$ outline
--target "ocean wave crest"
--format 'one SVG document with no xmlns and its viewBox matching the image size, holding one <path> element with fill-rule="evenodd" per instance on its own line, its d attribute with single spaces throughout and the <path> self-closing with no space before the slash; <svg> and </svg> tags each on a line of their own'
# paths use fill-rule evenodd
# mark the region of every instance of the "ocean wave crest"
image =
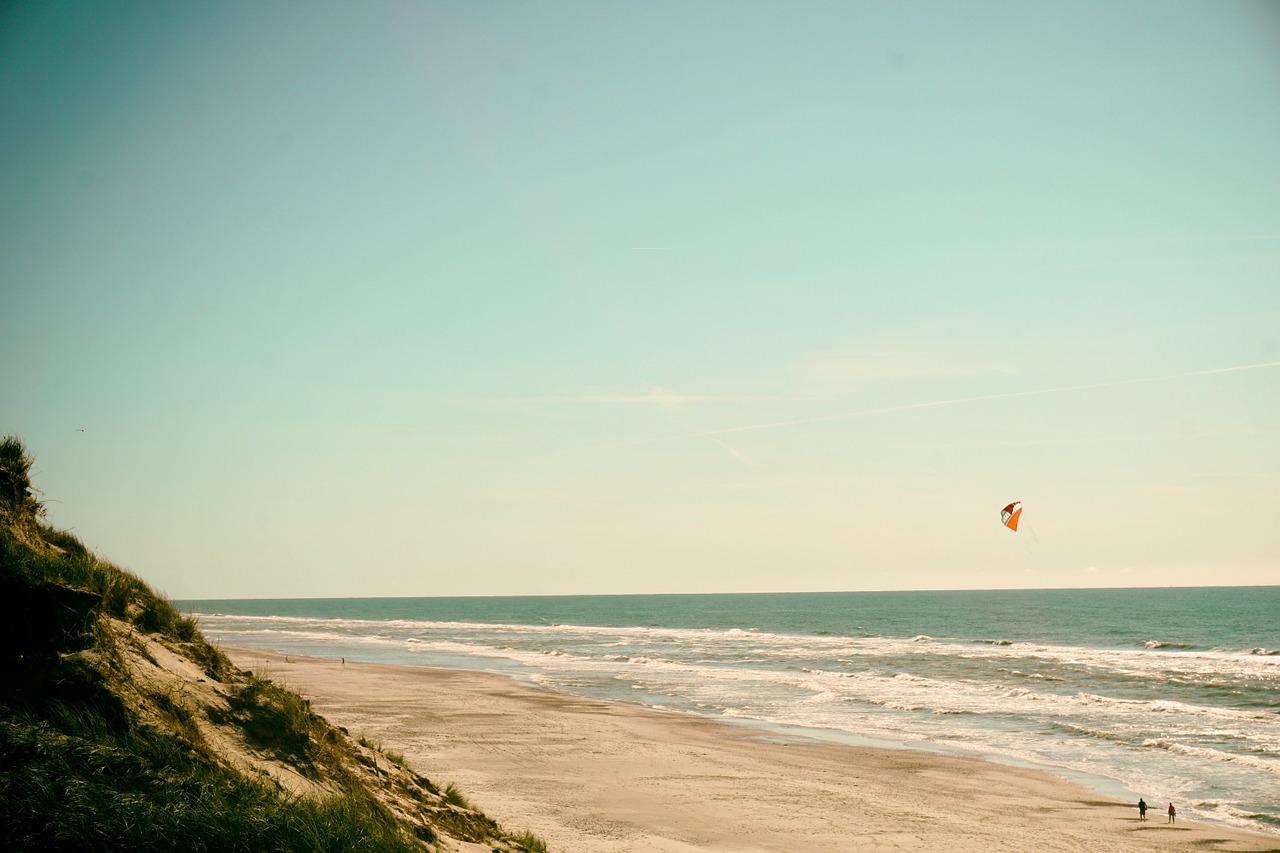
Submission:
<svg viewBox="0 0 1280 853">
<path fill-rule="evenodd" d="M 1064 730 L 1073 735 L 1103 740 L 1122 741 L 1126 740 L 1123 736 L 1110 731 L 1098 729 L 1062 722 L 1058 722 L 1054 724 L 1057 728 Z"/>
<path fill-rule="evenodd" d="M 1145 739 L 1142 744 L 1145 747 L 1161 749 L 1177 754 L 1217 761 L 1236 763 L 1271 773 L 1280 773 L 1280 762 L 1261 758 L 1249 754 L 1231 753 L 1204 747 L 1198 747 L 1158 738 Z"/>
<path fill-rule="evenodd" d="M 1172 642 L 1152 639 L 1144 642 L 1143 645 L 1149 649 L 1192 649 L 1196 648 L 1195 644 Z"/>
</svg>

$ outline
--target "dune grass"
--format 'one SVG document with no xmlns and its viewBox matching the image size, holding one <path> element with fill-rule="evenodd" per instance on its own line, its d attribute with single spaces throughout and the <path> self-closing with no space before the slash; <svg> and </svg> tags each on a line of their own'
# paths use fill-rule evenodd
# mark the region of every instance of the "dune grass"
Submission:
<svg viewBox="0 0 1280 853">
<path fill-rule="evenodd" d="M 433 812 L 437 826 L 397 818 L 380 802 L 374 784 L 358 774 L 356 748 L 310 708 L 310 702 L 270 680 L 240 670 L 202 637 L 197 624 L 135 575 L 99 557 L 73 535 L 44 524 L 44 509 L 29 478 L 33 459 L 16 436 L 0 438 L 0 740 L 0 848 L 20 850 L 221 851 L 421 851 L 437 839 L 437 830 L 500 844 L 493 849 L 544 852 L 546 844 L 531 834 L 512 835 L 473 809 L 453 786 L 441 798 L 458 809 Z M 210 678 L 225 685 L 227 706 L 200 710 L 214 723 L 234 726 L 252 747 L 339 793 L 321 797 L 291 795 L 272 779 L 245 773 L 228 765 L 206 742 L 188 701 L 181 696 L 147 691 L 145 699 L 159 723 L 142 723 L 121 697 L 139 695 L 125 651 L 156 661 L 136 635 L 110 621 L 121 621 L 202 667 Z M 402 755 L 379 749 L 431 798 L 441 794 L 430 782 L 412 773 Z"/>
<path fill-rule="evenodd" d="M 548 849 L 546 844 L 540 837 L 530 831 L 526 831 L 512 835 L 512 840 L 530 853 L 547 853 Z"/>
<path fill-rule="evenodd" d="M 90 849 L 156 851 L 181 850 L 422 850 L 422 845 L 370 798 L 351 794 L 322 799 L 286 796 L 274 784 L 216 766 L 181 741 L 140 731 L 123 731 L 91 714 L 78 714 L 54 724 L 26 715 L 0 716 L 0 800 L 3 804 L 2 832 L 10 849 L 75 850 Z"/>
<path fill-rule="evenodd" d="M 325 726 L 302 699 L 269 682 L 244 675 L 203 639 L 195 623 L 136 576 L 94 555 L 77 537 L 43 524 L 43 508 L 29 480 L 32 457 L 15 437 L 0 439 L 0 576 L 5 678 L 0 680 L 0 836 L 6 849 L 75 850 L 423 850 L 423 841 L 398 822 L 368 792 L 354 787 L 347 793 L 321 799 L 291 796 L 268 780 L 249 777 L 220 763 L 206 748 L 178 697 L 152 696 L 153 704 L 172 723 L 169 732 L 134 723 L 118 698 L 124 673 L 116 634 L 107 627 L 104 616 L 121 620 L 179 650 L 215 676 L 241 674 L 245 685 L 234 695 L 233 712 L 243 716 L 246 732 L 266 751 L 287 756 L 307 768 L 323 751 Z M 90 659 L 76 653 L 90 649 Z"/>
<path fill-rule="evenodd" d="M 456 806 L 463 808 L 471 808 L 470 804 L 462 793 L 453 783 L 448 783 L 443 792 L 443 796 L 446 801 Z"/>
<path fill-rule="evenodd" d="M 267 681 L 242 674 L 204 640 L 194 622 L 136 576 L 96 556 L 74 536 L 43 524 L 43 509 L 28 478 L 33 460 L 16 437 L 0 439 L 0 583 L 4 588 L 2 649 L 7 676 L 0 680 L 0 836 L 6 849 L 77 850 L 420 850 L 435 834 L 424 826 L 414 832 L 391 816 L 368 791 L 351 785 L 349 792 L 325 798 L 292 797 L 268 779 L 252 778 L 222 764 L 207 750 L 183 703 L 175 697 L 152 696 L 153 703 L 173 725 L 168 732 L 134 722 L 118 697 L 123 673 L 116 634 L 105 625 L 104 616 L 121 620 L 181 651 L 215 677 L 234 673 L 244 680 L 231 705 L 244 720 L 246 733 L 265 751 L 290 758 L 305 769 L 324 757 L 329 729 L 301 698 Z"/>
</svg>

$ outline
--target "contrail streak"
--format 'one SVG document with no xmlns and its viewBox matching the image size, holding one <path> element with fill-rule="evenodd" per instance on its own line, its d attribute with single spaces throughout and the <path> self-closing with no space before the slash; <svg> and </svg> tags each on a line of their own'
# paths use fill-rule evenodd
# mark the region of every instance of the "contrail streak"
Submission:
<svg viewBox="0 0 1280 853">
<path fill-rule="evenodd" d="M 913 403 L 819 416 L 775 421 L 690 433 L 584 447 L 561 452 L 570 453 L 661 443 L 688 439 L 707 438 L 743 432 L 764 430 L 797 425 L 841 420 L 922 409 L 974 403 L 986 401 L 1128 386 L 1204 376 L 1280 367 L 1280 361 L 1201 370 L 1169 375 L 1000 393 Z"/>
<path fill-rule="evenodd" d="M 704 436 L 710 441 L 715 443 L 735 459 L 744 464 L 760 468 L 759 464 L 745 457 L 738 451 L 731 447 L 725 442 L 719 438 L 713 435 Z"/>
</svg>

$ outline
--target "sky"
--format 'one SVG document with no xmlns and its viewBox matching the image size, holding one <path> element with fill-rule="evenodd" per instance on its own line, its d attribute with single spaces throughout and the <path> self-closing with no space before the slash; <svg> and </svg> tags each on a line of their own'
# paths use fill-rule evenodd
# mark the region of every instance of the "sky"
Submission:
<svg viewBox="0 0 1280 853">
<path fill-rule="evenodd" d="M 0 432 L 22 437 L 50 521 L 176 599 L 1250 585 L 1280 583 L 1280 3 L 1269 2 L 302 2 L 13 3 L 0 12 Z M 1000 509 L 1014 499 L 1026 507 L 1016 534 L 1000 525 Z"/>
</svg>

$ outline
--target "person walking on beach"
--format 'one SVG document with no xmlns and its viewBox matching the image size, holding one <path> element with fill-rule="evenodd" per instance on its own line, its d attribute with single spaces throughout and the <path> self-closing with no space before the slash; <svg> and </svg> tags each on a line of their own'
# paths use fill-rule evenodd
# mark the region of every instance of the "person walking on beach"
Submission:
<svg viewBox="0 0 1280 853">
<path fill-rule="evenodd" d="M 1168 823 L 1176 823 L 1176 809 L 1173 803 L 1169 803 L 1168 810 Z"/>
<path fill-rule="evenodd" d="M 1140 821 L 1146 821 L 1146 814 L 1148 806 L 1145 802 L 1145 800 L 1140 798 L 1138 803 L 1139 817 Z"/>
</svg>

